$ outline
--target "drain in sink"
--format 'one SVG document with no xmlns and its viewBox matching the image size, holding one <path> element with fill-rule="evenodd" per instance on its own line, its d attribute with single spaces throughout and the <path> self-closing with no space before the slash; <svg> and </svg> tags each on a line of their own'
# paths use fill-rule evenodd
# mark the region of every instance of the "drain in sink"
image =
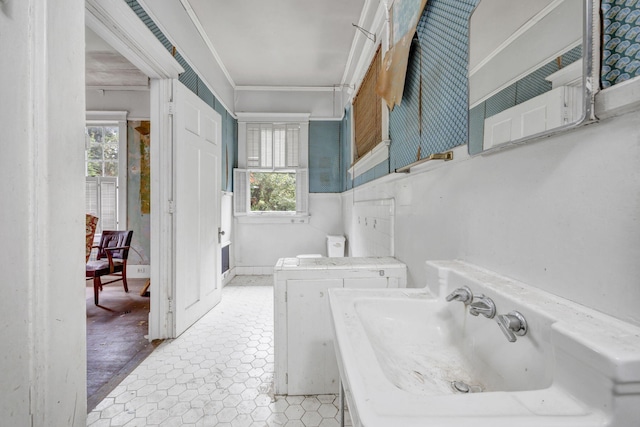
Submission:
<svg viewBox="0 0 640 427">
<path fill-rule="evenodd" d="M 456 391 L 462 393 L 469 393 L 470 391 L 470 386 L 465 383 L 461 381 L 452 381 L 451 385 L 455 392 Z"/>
<path fill-rule="evenodd" d="M 472 393 L 481 392 L 482 388 L 479 386 L 469 385 L 466 383 L 462 381 L 452 381 L 451 384 L 452 389 L 456 392 L 461 393 Z"/>
</svg>

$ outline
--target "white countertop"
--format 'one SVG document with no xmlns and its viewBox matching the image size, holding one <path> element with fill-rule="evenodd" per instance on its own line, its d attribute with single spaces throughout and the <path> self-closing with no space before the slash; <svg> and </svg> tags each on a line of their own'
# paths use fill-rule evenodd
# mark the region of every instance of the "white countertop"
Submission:
<svg viewBox="0 0 640 427">
<path fill-rule="evenodd" d="M 368 269 L 372 268 L 381 269 L 385 269 L 397 267 L 405 267 L 404 263 L 401 262 L 392 257 L 349 257 L 333 258 L 324 257 L 320 258 L 283 258 L 279 259 L 273 270 L 316 270 L 339 269 L 359 269 L 357 268 Z"/>
</svg>

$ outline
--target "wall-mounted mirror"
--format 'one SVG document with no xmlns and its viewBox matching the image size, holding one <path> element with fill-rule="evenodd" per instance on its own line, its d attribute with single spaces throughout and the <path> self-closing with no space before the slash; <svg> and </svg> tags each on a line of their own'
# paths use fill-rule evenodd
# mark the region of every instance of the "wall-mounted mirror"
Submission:
<svg viewBox="0 0 640 427">
<path fill-rule="evenodd" d="M 469 30 L 469 151 L 471 155 L 490 150 L 495 150 L 577 126 L 590 118 L 592 97 L 589 75 L 592 69 L 592 0 L 480 0 L 470 19 Z"/>
</svg>

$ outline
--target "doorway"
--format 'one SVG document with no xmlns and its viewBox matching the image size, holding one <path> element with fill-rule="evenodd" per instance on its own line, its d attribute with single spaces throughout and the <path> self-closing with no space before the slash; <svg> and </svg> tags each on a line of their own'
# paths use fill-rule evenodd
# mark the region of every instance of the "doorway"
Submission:
<svg viewBox="0 0 640 427">
<path fill-rule="evenodd" d="M 87 121 L 85 142 L 86 198 L 86 212 L 99 217 L 96 246 L 102 230 L 133 230 L 133 236 L 127 262 L 127 278 L 129 293 L 125 292 L 121 281 L 105 285 L 99 295 L 99 305 L 94 304 L 92 280 L 86 281 L 87 406 L 90 411 L 158 345 L 160 341 L 149 342 L 149 316 L 151 304 L 149 290 L 144 289 L 150 277 L 150 243 L 151 239 L 150 202 L 150 95 L 149 78 L 90 28 L 85 28 L 85 68 Z"/>
<path fill-rule="evenodd" d="M 150 227 L 149 275 L 151 280 L 147 340 L 174 338 L 220 301 L 221 288 L 220 265 L 220 226 L 221 192 L 220 153 L 222 140 L 220 115 L 177 80 L 184 70 L 175 59 L 123 2 L 100 2 L 88 0 L 86 4 L 88 26 L 146 76 L 148 82 L 150 131 L 150 202 L 151 206 Z M 140 96 L 129 100 L 133 106 Z M 129 110 L 129 117 L 134 116 Z"/>
</svg>

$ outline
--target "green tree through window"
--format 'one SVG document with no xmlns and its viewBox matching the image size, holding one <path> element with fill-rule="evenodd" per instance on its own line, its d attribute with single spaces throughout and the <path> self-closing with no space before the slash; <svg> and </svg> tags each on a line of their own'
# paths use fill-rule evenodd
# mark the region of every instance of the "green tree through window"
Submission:
<svg viewBox="0 0 640 427">
<path fill-rule="evenodd" d="M 86 176 L 96 177 L 101 176 L 118 176 L 118 168 L 119 130 L 117 126 L 88 126 L 86 129 L 87 136 L 86 165 Z"/>
<path fill-rule="evenodd" d="M 251 195 L 251 211 L 276 212 L 296 211 L 296 178 L 295 173 L 279 172 L 254 172 L 250 173 L 249 179 Z"/>
</svg>

